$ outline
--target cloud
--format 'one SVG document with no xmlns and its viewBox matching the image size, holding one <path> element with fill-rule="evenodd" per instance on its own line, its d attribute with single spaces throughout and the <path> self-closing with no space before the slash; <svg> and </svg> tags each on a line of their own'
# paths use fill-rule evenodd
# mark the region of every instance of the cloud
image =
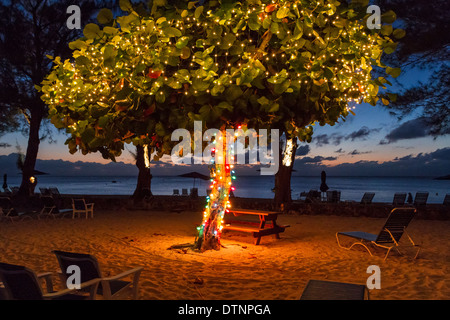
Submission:
<svg viewBox="0 0 450 320">
<path fill-rule="evenodd" d="M 351 155 L 355 155 L 366 154 L 373 152 L 371 151 L 359 151 L 355 149 L 355 150 L 352 151 L 347 154 Z"/>
<path fill-rule="evenodd" d="M 325 165 L 320 162 L 296 161 L 294 167 L 296 171 L 296 175 L 320 176 L 320 170 L 326 170 L 328 175 L 335 176 L 396 176 L 413 177 L 417 176 L 422 177 L 437 177 L 450 174 L 450 148 L 442 148 L 429 153 L 420 153 L 416 155 L 412 154 L 385 162 L 371 161 L 364 160 L 352 163 L 347 162 L 336 165 Z"/>
<path fill-rule="evenodd" d="M 316 163 L 314 164 L 320 163 L 323 161 L 332 161 L 337 160 L 337 157 L 331 157 L 315 156 L 314 158 L 310 157 L 305 157 L 298 159 L 296 157 L 296 162 L 294 163 L 300 163 L 307 164 Z"/>
<path fill-rule="evenodd" d="M 418 118 L 405 122 L 398 127 L 394 129 L 389 133 L 385 137 L 379 144 L 383 145 L 398 142 L 396 141 L 403 140 L 414 139 L 429 136 L 429 129 L 423 118 Z"/>
<path fill-rule="evenodd" d="M 380 128 L 369 129 L 368 127 L 364 126 L 358 130 L 351 133 L 345 137 L 345 141 L 346 140 L 352 139 L 350 140 L 353 141 L 357 139 L 363 139 L 363 140 L 367 139 L 369 135 L 375 132 L 378 132 L 382 129 Z"/>
<path fill-rule="evenodd" d="M 329 135 L 325 134 L 318 135 L 312 139 L 318 147 L 325 145 L 332 144 L 337 146 L 341 144 L 343 140 L 349 140 L 353 141 L 358 140 L 366 140 L 372 133 L 379 132 L 382 128 L 375 128 L 371 129 L 365 126 L 364 126 L 357 130 L 352 132 L 346 135 L 335 133 Z"/>
<path fill-rule="evenodd" d="M 310 146 L 308 145 L 298 146 L 296 153 L 296 156 L 306 156 L 310 151 Z"/>
<path fill-rule="evenodd" d="M 342 154 L 346 152 L 341 148 L 333 152 L 337 153 Z"/>
</svg>

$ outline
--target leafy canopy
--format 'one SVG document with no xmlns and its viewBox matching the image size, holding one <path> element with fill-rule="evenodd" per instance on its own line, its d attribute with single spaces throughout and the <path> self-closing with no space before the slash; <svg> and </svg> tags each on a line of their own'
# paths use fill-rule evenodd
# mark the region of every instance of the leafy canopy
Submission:
<svg viewBox="0 0 450 320">
<path fill-rule="evenodd" d="M 113 159 L 122 152 L 125 143 L 148 146 L 160 156 L 172 150 L 171 133 L 176 128 L 193 129 L 193 120 L 202 120 L 207 128 L 234 127 L 241 124 L 254 128 L 278 128 L 290 136 L 309 141 L 312 133 L 312 124 L 333 124 L 350 113 L 349 102 L 367 102 L 375 105 L 381 96 L 379 88 L 391 83 L 385 77 L 371 78 L 372 68 L 382 68 L 388 76 L 397 77 L 401 70 L 384 65 L 381 60 L 383 53 L 391 54 L 397 48 L 393 38 L 402 36 L 404 32 L 391 28 L 396 15 L 389 11 L 383 15 L 384 27 L 380 30 L 368 30 L 366 26 L 368 0 L 354 0 L 350 3 L 333 0 L 290 0 L 206 1 L 203 6 L 195 2 L 154 0 L 150 9 L 134 6 L 127 0 L 120 0 L 120 7 L 129 14 L 115 18 L 109 9 L 100 10 L 97 24 L 88 24 L 84 29 L 84 37 L 70 43 L 73 54 L 71 60 L 62 61 L 59 57 L 53 59 L 55 66 L 42 84 L 42 99 L 49 105 L 51 121 L 58 128 L 65 128 L 70 135 L 67 143 L 72 154 L 80 149 L 83 153 L 101 151 L 104 157 Z M 387 95 L 382 102 L 389 103 Z"/>
</svg>

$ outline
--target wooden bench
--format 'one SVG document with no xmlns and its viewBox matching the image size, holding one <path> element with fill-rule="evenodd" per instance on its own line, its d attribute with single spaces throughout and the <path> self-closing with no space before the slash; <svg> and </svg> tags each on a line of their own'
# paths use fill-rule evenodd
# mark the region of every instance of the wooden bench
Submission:
<svg viewBox="0 0 450 320">
<path fill-rule="evenodd" d="M 280 239 L 279 234 L 285 231 L 285 228 L 289 227 L 289 225 L 282 225 L 284 226 L 277 225 L 276 221 L 280 212 L 276 212 L 255 210 L 247 210 L 237 209 L 229 212 L 225 218 L 223 230 L 236 231 L 240 232 L 251 233 L 255 239 L 255 245 L 260 244 L 261 238 L 262 236 L 273 235 L 276 239 Z M 229 214 L 233 214 L 235 217 L 244 215 L 259 216 L 259 223 L 255 222 L 239 220 L 229 220 Z"/>
</svg>

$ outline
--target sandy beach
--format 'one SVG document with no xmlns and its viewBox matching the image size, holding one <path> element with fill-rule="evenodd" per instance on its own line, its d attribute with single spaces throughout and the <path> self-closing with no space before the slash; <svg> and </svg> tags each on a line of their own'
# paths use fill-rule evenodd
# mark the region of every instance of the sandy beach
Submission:
<svg viewBox="0 0 450 320">
<path fill-rule="evenodd" d="M 186 212 L 180 213 L 156 211 L 96 210 L 94 219 L 51 219 L 0 223 L 0 245 L 1 261 L 13 264 L 25 265 L 37 272 L 55 272 L 55 280 L 58 269 L 57 261 L 51 250 L 61 250 L 88 253 L 96 256 L 106 277 L 137 266 L 144 267 L 140 281 L 140 300 L 176 300 L 180 299 L 209 300 L 260 300 L 295 300 L 299 298 L 308 280 L 317 279 L 365 284 L 369 275 L 366 271 L 369 265 L 379 265 L 381 272 L 381 289 L 370 290 L 370 298 L 375 300 L 426 299 L 450 299 L 450 221 L 413 220 L 408 229 L 409 234 L 422 249 L 417 259 L 413 261 L 414 251 L 406 251 L 403 257 L 394 252 L 383 262 L 385 250 L 378 250 L 372 258 L 364 249 L 344 250 L 337 246 L 335 232 L 358 230 L 375 233 L 379 231 L 385 219 L 361 217 L 283 215 L 278 218 L 279 224 L 290 224 L 279 240 L 271 236 L 263 237 L 260 245 L 255 246 L 251 235 L 234 232 L 224 233 L 222 240 L 223 249 L 217 251 L 197 252 L 187 249 L 169 249 L 170 247 L 194 242 L 196 228 L 201 218 L 199 212 Z"/>
</svg>

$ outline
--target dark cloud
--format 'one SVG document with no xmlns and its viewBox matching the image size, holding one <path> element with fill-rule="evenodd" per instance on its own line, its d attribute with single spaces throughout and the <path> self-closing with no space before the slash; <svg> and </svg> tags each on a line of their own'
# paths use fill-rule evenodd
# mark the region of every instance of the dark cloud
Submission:
<svg viewBox="0 0 450 320">
<path fill-rule="evenodd" d="M 332 161 L 337 160 L 337 157 L 329 157 L 315 156 L 314 158 L 310 157 L 304 157 L 300 159 L 296 159 L 295 163 L 311 164 L 313 163 L 317 164 L 322 162 L 323 161 Z"/>
<path fill-rule="evenodd" d="M 381 140 L 379 144 L 383 145 L 386 144 L 394 143 L 400 140 L 405 140 L 419 138 L 429 136 L 429 129 L 426 124 L 423 118 L 418 118 L 405 122 L 398 127 L 394 129 L 386 135 L 385 139 Z"/>
<path fill-rule="evenodd" d="M 308 145 L 298 146 L 296 153 L 296 156 L 303 156 L 307 155 L 310 151 L 310 146 Z"/>
<path fill-rule="evenodd" d="M 382 129 L 380 128 L 369 129 L 368 127 L 364 126 L 358 130 L 353 132 L 346 136 L 345 135 L 345 140 L 349 140 L 353 141 L 357 139 L 363 139 L 363 140 L 367 139 L 369 135 L 375 132 L 378 132 Z"/>
<path fill-rule="evenodd" d="M 371 151 L 359 151 L 355 149 L 355 150 L 352 151 L 347 154 L 351 155 L 355 155 L 366 154 L 373 152 Z"/>
<path fill-rule="evenodd" d="M 375 128 L 371 129 L 365 126 L 358 130 L 354 131 L 349 134 L 345 135 L 336 133 L 330 135 L 326 134 L 322 134 L 315 137 L 313 139 L 317 146 L 321 146 L 325 145 L 332 144 L 337 146 L 341 144 L 343 140 L 352 140 L 350 141 L 359 140 L 366 140 L 372 133 L 379 132 L 382 128 Z"/>
<path fill-rule="evenodd" d="M 346 152 L 341 148 L 333 152 L 337 153 L 342 154 Z"/>
<path fill-rule="evenodd" d="M 420 153 L 416 155 L 409 155 L 381 163 L 376 161 L 360 161 L 353 163 L 344 163 L 333 166 L 326 166 L 321 163 L 312 163 L 296 161 L 294 167 L 296 171 L 296 175 L 306 175 L 311 176 L 320 175 L 320 170 L 327 170 L 327 174 L 334 176 L 398 176 L 413 177 L 417 176 L 424 177 L 435 177 L 444 176 L 450 174 L 450 148 L 442 148 L 429 153 Z"/>
</svg>

